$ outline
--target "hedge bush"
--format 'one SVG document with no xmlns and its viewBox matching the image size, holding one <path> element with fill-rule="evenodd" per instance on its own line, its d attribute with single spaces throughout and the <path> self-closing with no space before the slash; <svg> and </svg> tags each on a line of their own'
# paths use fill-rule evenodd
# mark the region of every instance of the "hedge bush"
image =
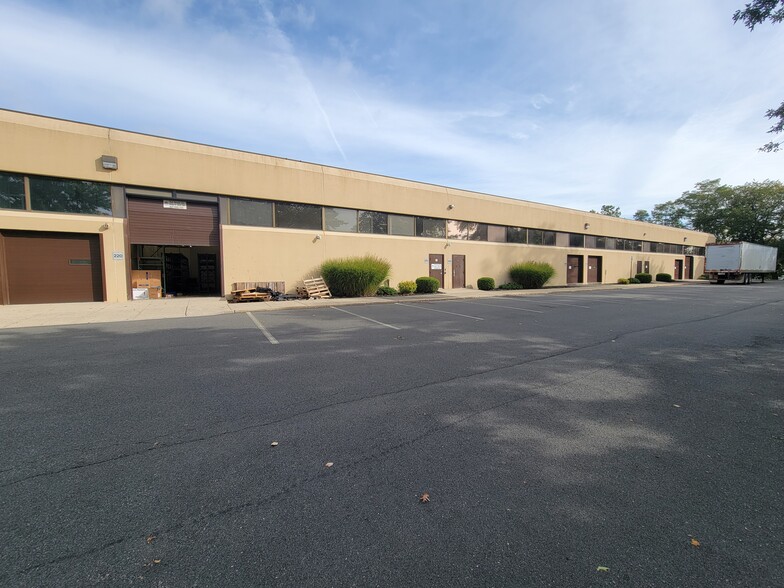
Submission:
<svg viewBox="0 0 784 588">
<path fill-rule="evenodd" d="M 635 275 L 635 277 L 641 283 L 645 283 L 645 284 L 653 282 L 652 281 L 652 275 L 648 273 L 639 273 Z"/>
<path fill-rule="evenodd" d="M 438 279 L 430 277 L 420 277 L 416 279 L 416 293 L 422 294 L 437 293 L 440 286 L 440 283 Z"/>
<path fill-rule="evenodd" d="M 376 296 L 393 296 L 398 294 L 398 292 L 395 288 L 387 286 L 380 286 L 376 292 Z"/>
<path fill-rule="evenodd" d="M 368 255 L 363 257 L 328 260 L 323 263 L 320 269 L 321 273 L 333 296 L 344 297 L 375 296 L 380 286 L 387 278 L 391 267 L 389 262 L 378 257 Z"/>
<path fill-rule="evenodd" d="M 542 288 L 555 274 L 555 269 L 549 264 L 542 262 L 524 262 L 515 264 L 510 267 L 509 272 L 512 281 L 522 286 L 527 289 L 533 289 Z"/>
<path fill-rule="evenodd" d="M 398 287 L 398 291 L 401 295 L 410 294 L 414 293 L 417 289 L 417 283 L 413 281 L 404 281 L 399 283 Z"/>
<path fill-rule="evenodd" d="M 637 277 L 633 277 L 628 279 L 628 283 L 631 284 L 640 284 L 641 282 Z"/>
<path fill-rule="evenodd" d="M 516 290 L 523 289 L 523 286 L 519 284 L 512 282 L 508 283 L 507 283 L 499 285 L 498 288 L 500 290 Z"/>
<path fill-rule="evenodd" d="M 659 282 L 672 282 L 673 280 L 672 275 L 668 273 L 657 273 L 656 276 L 656 281 Z"/>
<path fill-rule="evenodd" d="M 477 288 L 480 290 L 489 291 L 495 289 L 495 282 L 493 278 L 487 277 L 482 277 L 477 280 Z"/>
<path fill-rule="evenodd" d="M 618 284 L 622 284 L 625 285 L 629 284 L 629 279 L 625 278 L 619 278 L 617 281 Z"/>
</svg>

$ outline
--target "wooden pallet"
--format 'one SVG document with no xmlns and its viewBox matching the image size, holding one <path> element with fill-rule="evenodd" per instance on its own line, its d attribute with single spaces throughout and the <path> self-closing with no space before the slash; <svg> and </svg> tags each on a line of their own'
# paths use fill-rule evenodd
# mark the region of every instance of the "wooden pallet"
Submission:
<svg viewBox="0 0 784 588">
<path fill-rule="evenodd" d="M 309 298 L 317 299 L 326 298 L 331 298 L 332 296 L 330 291 L 322 277 L 317 278 L 312 278 L 303 280 L 305 289 Z"/>
<path fill-rule="evenodd" d="M 239 292 L 233 293 L 233 302 L 246 302 L 269 301 L 273 298 L 269 293 L 264 293 L 248 291 L 243 292 Z"/>
<path fill-rule="evenodd" d="M 240 282 L 232 284 L 231 292 L 233 293 L 256 289 L 257 288 L 268 288 L 276 292 L 285 293 L 285 282 L 280 281 L 278 282 Z"/>
</svg>

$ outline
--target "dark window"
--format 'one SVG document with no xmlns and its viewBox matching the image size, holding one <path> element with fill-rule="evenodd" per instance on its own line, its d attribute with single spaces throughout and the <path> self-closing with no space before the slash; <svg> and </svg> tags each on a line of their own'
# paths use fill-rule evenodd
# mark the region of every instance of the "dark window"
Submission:
<svg viewBox="0 0 784 588">
<path fill-rule="evenodd" d="M 518 227 L 507 227 L 507 242 L 512 243 L 527 243 L 528 241 L 527 229 Z"/>
<path fill-rule="evenodd" d="M 322 207 L 314 205 L 295 203 L 289 203 L 275 202 L 275 226 L 281 228 L 288 228 L 318 230 L 322 230 Z"/>
<path fill-rule="evenodd" d="M 597 248 L 597 237 L 593 236 L 585 236 L 585 247 L 588 248 Z"/>
<path fill-rule="evenodd" d="M 585 240 L 585 236 L 580 234 L 569 234 L 569 247 L 582 247 L 586 246 Z"/>
<path fill-rule="evenodd" d="M 543 244 L 549 246 L 556 246 L 556 232 L 552 231 L 543 231 Z"/>
<path fill-rule="evenodd" d="M 632 240 L 631 242 L 633 251 L 642 251 L 642 241 L 638 240 Z"/>
<path fill-rule="evenodd" d="M 61 180 L 48 178 L 30 177 L 31 206 L 32 210 L 101 215 L 111 216 L 111 201 L 109 185 L 107 184 L 84 181 Z"/>
<path fill-rule="evenodd" d="M 604 249 L 608 248 L 608 239 L 605 237 L 598 237 L 597 235 L 596 240 L 596 248 L 599 249 Z"/>
<path fill-rule="evenodd" d="M 353 209 L 324 207 L 325 228 L 327 231 L 346 232 L 357 232 L 358 218 L 358 211 Z"/>
<path fill-rule="evenodd" d="M 506 227 L 494 225 L 488 225 L 488 241 L 493 242 L 506 242 Z"/>
<path fill-rule="evenodd" d="M 416 235 L 421 237 L 442 238 L 446 237 L 446 224 L 444 219 L 440 219 L 421 217 L 416 217 Z"/>
<path fill-rule="evenodd" d="M 471 226 L 468 227 L 468 240 L 477 241 L 488 241 L 488 225 L 481 223 L 467 223 Z"/>
<path fill-rule="evenodd" d="M 231 224 L 238 225 L 268 227 L 273 227 L 273 207 L 272 202 L 240 199 L 230 199 L 230 220 Z"/>
<path fill-rule="evenodd" d="M 396 215 L 390 214 L 389 217 L 389 233 L 393 235 L 414 236 L 416 227 L 415 217 L 411 216 Z"/>
<path fill-rule="evenodd" d="M 358 227 L 359 233 L 382 234 L 388 234 L 388 217 L 387 213 L 368 211 L 359 211 Z"/>
<path fill-rule="evenodd" d="M 529 244 L 538 245 L 544 245 L 544 231 L 536 229 L 528 229 L 528 236 Z"/>
<path fill-rule="evenodd" d="M 24 179 L 23 176 L 14 174 L 0 173 L 0 208 L 13 209 L 25 209 Z"/>
</svg>

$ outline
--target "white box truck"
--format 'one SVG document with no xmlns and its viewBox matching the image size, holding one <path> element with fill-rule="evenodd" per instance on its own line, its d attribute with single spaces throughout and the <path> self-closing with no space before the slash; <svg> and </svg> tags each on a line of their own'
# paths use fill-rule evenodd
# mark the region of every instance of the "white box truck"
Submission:
<svg viewBox="0 0 784 588">
<path fill-rule="evenodd" d="M 706 248 L 705 272 L 710 282 L 719 284 L 728 283 L 750 283 L 752 275 L 762 275 L 763 281 L 765 274 L 776 274 L 777 248 L 744 242 L 726 244 L 708 244 Z"/>
</svg>

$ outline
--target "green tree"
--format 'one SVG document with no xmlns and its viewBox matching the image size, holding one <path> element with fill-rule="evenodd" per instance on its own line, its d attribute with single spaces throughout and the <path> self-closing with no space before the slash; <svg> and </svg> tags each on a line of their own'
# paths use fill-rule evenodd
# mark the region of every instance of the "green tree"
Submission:
<svg viewBox="0 0 784 588">
<path fill-rule="evenodd" d="M 643 222 L 652 222 L 652 218 L 650 213 L 646 210 L 640 209 L 634 213 L 632 219 Z"/>
<path fill-rule="evenodd" d="M 734 22 L 742 21 L 752 32 L 755 26 L 769 20 L 774 24 L 784 20 L 784 0 L 755 0 L 745 5 L 744 10 L 737 10 L 732 17 Z M 777 108 L 766 111 L 766 117 L 774 121 L 774 124 L 768 132 L 775 134 L 781 133 L 784 129 L 784 102 Z M 781 150 L 781 142 L 771 141 L 760 148 L 761 151 L 772 152 Z"/>
<path fill-rule="evenodd" d="M 606 216 L 617 217 L 621 217 L 621 210 L 619 207 L 612 205 L 606 204 L 602 205 L 598 213 Z M 597 211 L 592 209 L 588 212 L 597 213 Z"/>
<path fill-rule="evenodd" d="M 680 198 L 655 206 L 652 215 L 654 222 L 670 226 L 692 228 L 713 234 L 719 242 L 742 240 L 775 245 L 784 238 L 784 184 L 778 181 L 751 182 L 740 186 L 724 185 L 717 179 L 698 182 L 693 189 L 685 192 Z"/>
</svg>

